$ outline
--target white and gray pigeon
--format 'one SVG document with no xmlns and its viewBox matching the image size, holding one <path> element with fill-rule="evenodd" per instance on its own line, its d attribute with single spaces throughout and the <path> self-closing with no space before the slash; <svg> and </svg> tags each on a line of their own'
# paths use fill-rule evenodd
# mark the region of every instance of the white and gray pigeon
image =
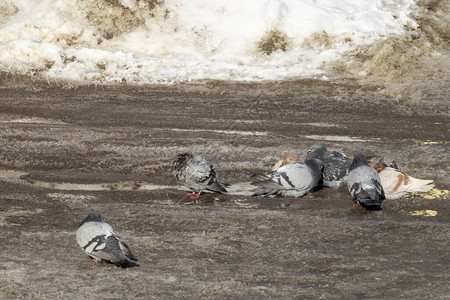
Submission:
<svg viewBox="0 0 450 300">
<path fill-rule="evenodd" d="M 227 193 L 226 187 L 229 187 L 230 185 L 221 180 L 218 176 L 212 165 L 202 157 L 198 155 L 195 156 L 187 152 L 188 153 L 179 154 L 173 164 L 174 168 L 173 173 L 179 184 L 185 186 L 193 192 L 186 195 L 194 199 L 199 199 L 201 192 Z"/>
<path fill-rule="evenodd" d="M 368 210 L 381 210 L 381 202 L 385 199 L 385 195 L 378 172 L 373 168 L 369 166 L 367 161 L 363 153 L 358 151 L 354 153 L 354 158 L 349 168 L 347 183 L 348 189 L 356 205 L 360 205 Z"/>
<path fill-rule="evenodd" d="M 349 167 L 353 160 L 344 154 L 336 151 L 328 151 L 323 145 L 319 144 L 313 144 L 308 151 L 307 155 L 307 159 L 316 158 L 322 161 L 323 165 L 323 185 L 332 188 L 338 188 L 346 186 L 346 180 Z"/>
<path fill-rule="evenodd" d="M 93 262 L 104 262 L 111 263 L 119 267 L 124 268 L 140 265 L 136 263 L 139 260 L 132 254 L 127 244 L 119 240 L 111 226 L 101 220 L 101 215 L 97 212 L 92 212 L 82 221 L 76 233 L 76 240 L 85 253 L 91 258 Z"/>
<path fill-rule="evenodd" d="M 322 178 L 322 162 L 319 160 L 314 158 L 303 162 L 296 162 L 285 165 L 274 171 L 269 175 L 258 174 L 253 176 L 264 180 L 251 183 L 253 185 L 261 187 L 253 196 L 278 195 L 288 197 L 300 197 L 317 188 L 320 187 Z"/>
</svg>

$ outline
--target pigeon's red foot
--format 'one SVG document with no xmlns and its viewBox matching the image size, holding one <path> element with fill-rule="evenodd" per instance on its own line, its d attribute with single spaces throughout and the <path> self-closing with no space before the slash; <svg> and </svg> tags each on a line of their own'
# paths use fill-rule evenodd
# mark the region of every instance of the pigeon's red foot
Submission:
<svg viewBox="0 0 450 300">
<path fill-rule="evenodd" d="M 94 259 L 92 257 L 91 261 L 92 259 L 92 262 L 97 263 L 99 263 Z"/>
<path fill-rule="evenodd" d="M 362 207 L 363 206 L 359 203 L 361 202 L 356 202 L 358 203 L 354 203 L 353 206 L 353 207 L 360 206 Z"/>
<path fill-rule="evenodd" d="M 187 193 L 186 196 L 191 198 L 192 199 L 199 199 L 200 195 L 200 192 L 196 193 L 197 192 L 193 192 L 191 193 Z"/>
</svg>

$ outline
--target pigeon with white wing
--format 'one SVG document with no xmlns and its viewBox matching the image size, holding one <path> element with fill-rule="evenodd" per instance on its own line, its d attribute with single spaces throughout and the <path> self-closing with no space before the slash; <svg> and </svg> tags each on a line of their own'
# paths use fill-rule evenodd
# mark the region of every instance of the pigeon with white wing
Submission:
<svg viewBox="0 0 450 300">
<path fill-rule="evenodd" d="M 371 162 L 369 165 L 375 169 L 379 174 L 383 188 L 385 193 L 386 199 L 397 199 L 410 193 L 417 192 L 429 192 L 434 186 L 433 180 L 427 180 L 415 178 L 403 172 L 397 168 L 391 167 L 386 165 L 386 159 L 382 158 L 379 162 Z M 394 165 L 398 167 L 398 163 Z"/>
<path fill-rule="evenodd" d="M 253 196 L 278 195 L 288 197 L 299 197 L 303 196 L 314 189 L 320 187 L 322 178 L 322 162 L 319 160 L 314 158 L 303 162 L 296 162 L 285 165 L 274 171 L 269 175 L 257 174 L 253 176 L 256 178 L 263 179 L 261 181 L 253 182 L 252 185 L 262 187 Z"/>
<path fill-rule="evenodd" d="M 81 223 L 76 233 L 76 240 L 85 253 L 91 258 L 93 262 L 105 262 L 113 264 L 119 267 L 124 268 L 140 265 L 136 263 L 139 260 L 134 256 L 127 245 L 119 239 L 110 225 L 102 221 L 100 213 L 94 212 L 88 215 Z"/>
</svg>

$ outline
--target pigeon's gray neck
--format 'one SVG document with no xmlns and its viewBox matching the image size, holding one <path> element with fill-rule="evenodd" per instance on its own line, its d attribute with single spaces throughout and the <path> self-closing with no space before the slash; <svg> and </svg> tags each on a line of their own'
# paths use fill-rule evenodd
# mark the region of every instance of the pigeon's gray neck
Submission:
<svg viewBox="0 0 450 300">
<path fill-rule="evenodd" d="M 91 213 L 80 223 L 79 227 L 83 225 L 84 223 L 91 222 L 101 222 L 100 214 L 96 212 L 95 213 Z"/>
<path fill-rule="evenodd" d="M 320 173 L 321 166 L 321 162 L 320 160 L 316 158 L 311 158 L 313 159 L 306 159 L 304 163 L 312 169 L 314 170 L 318 170 Z"/>
<path fill-rule="evenodd" d="M 317 158 L 323 160 L 327 151 L 327 149 L 323 146 L 318 146 L 315 150 L 309 153 L 308 157 L 313 158 Z"/>
<path fill-rule="evenodd" d="M 354 169 L 361 166 L 368 166 L 368 163 L 366 159 L 363 154 L 359 152 L 360 153 L 355 153 L 353 162 L 352 163 L 350 167 L 350 169 Z"/>
</svg>

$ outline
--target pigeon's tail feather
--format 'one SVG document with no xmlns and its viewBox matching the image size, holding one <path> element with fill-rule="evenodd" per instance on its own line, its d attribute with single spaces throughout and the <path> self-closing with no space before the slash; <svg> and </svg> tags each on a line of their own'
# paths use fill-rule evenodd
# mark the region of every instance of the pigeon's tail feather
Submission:
<svg viewBox="0 0 450 300">
<path fill-rule="evenodd" d="M 361 205 L 361 206 L 370 211 L 382 210 L 381 209 L 381 201 L 379 200 L 365 199 L 359 201 Z"/>
<path fill-rule="evenodd" d="M 207 185 L 207 190 L 218 193 L 227 193 L 227 191 L 219 182 L 215 181 Z"/>
<path fill-rule="evenodd" d="M 276 190 L 263 188 L 255 192 L 252 196 L 266 196 L 276 194 L 277 192 Z"/>
<path fill-rule="evenodd" d="M 259 180 L 267 180 L 271 178 L 272 177 L 268 174 L 256 173 L 252 175 L 251 178 Z"/>
<path fill-rule="evenodd" d="M 138 261 L 138 260 L 131 252 L 131 251 L 128 246 L 125 242 L 119 241 L 119 246 L 126 258 L 132 261 Z"/>
<path fill-rule="evenodd" d="M 263 181 L 252 182 L 251 185 L 258 186 L 264 189 L 278 190 L 283 189 L 283 186 L 275 182 L 270 179 Z"/>
<path fill-rule="evenodd" d="M 223 181 L 224 180 L 218 179 L 219 184 L 223 186 L 224 187 L 231 187 L 231 184 L 228 183 Z"/>
<path fill-rule="evenodd" d="M 380 202 L 385 199 L 385 198 L 384 194 L 380 194 L 375 188 L 363 188 L 359 193 L 357 196 L 357 200 L 371 200 L 380 201 Z"/>
<path fill-rule="evenodd" d="M 409 175 L 409 179 L 411 180 L 411 186 L 409 190 L 411 192 L 428 192 L 432 189 L 434 188 L 434 184 L 433 180 L 426 180 L 414 178 L 410 176 Z"/>
<path fill-rule="evenodd" d="M 370 211 L 377 210 L 381 210 L 381 203 L 384 198 L 379 195 L 377 191 L 371 189 L 367 190 L 362 189 L 358 195 L 356 201 L 354 202 L 358 202 L 362 205 L 361 206 Z"/>
<path fill-rule="evenodd" d="M 132 260 L 128 259 L 124 259 L 124 260 L 116 262 L 111 262 L 118 267 L 123 268 L 133 267 L 137 267 L 140 266 L 139 264 Z"/>
</svg>

